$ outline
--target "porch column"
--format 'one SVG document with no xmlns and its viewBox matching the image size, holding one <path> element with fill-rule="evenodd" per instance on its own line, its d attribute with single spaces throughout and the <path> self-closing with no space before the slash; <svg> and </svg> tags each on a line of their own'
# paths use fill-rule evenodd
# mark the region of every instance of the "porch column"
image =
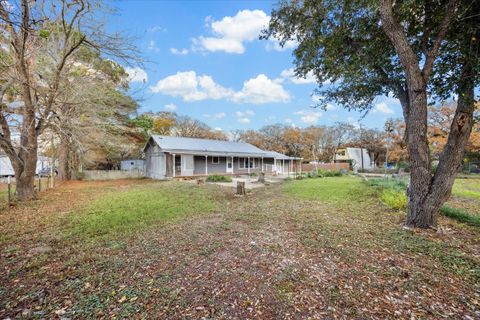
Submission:
<svg viewBox="0 0 480 320">
<path fill-rule="evenodd" d="M 172 169 L 173 167 L 172 171 L 173 173 L 173 177 L 177 176 L 176 175 L 175 170 L 176 172 L 175 165 L 175 159 L 176 155 L 174 154 L 172 154 L 173 158 L 173 164 Z"/>
<path fill-rule="evenodd" d="M 232 155 L 231 159 L 232 165 L 232 174 L 234 174 L 234 158 Z"/>
<path fill-rule="evenodd" d="M 261 171 L 263 174 L 264 170 L 264 159 L 262 156 L 262 164 Z"/>
<path fill-rule="evenodd" d="M 248 167 L 247 165 L 248 169 L 247 167 L 248 174 L 250 174 L 250 163 L 251 165 L 250 161 L 250 157 L 246 158 L 248 159 Z"/>
<path fill-rule="evenodd" d="M 285 161 L 286 160 L 282 159 L 282 173 L 284 173 L 285 167 L 284 163 Z"/>
<path fill-rule="evenodd" d="M 205 155 L 205 175 L 208 176 L 208 157 L 209 156 Z"/>
<path fill-rule="evenodd" d="M 277 166 L 277 160 L 278 159 L 274 158 L 274 167 L 272 168 L 272 172 L 274 169 L 276 175 L 278 173 Z"/>
</svg>

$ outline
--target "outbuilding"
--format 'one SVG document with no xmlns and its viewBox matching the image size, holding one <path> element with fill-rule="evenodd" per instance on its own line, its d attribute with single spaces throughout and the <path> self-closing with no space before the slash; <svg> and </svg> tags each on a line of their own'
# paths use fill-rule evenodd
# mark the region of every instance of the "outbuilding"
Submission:
<svg viewBox="0 0 480 320">
<path fill-rule="evenodd" d="M 135 171 L 133 170 L 143 171 L 145 166 L 145 161 L 141 159 L 129 159 L 127 160 L 122 160 L 120 164 L 120 169 L 124 171 Z"/>
</svg>

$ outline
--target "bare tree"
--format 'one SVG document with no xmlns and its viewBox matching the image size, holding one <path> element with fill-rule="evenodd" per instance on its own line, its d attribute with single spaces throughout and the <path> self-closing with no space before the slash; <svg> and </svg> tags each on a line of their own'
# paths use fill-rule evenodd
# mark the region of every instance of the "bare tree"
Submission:
<svg viewBox="0 0 480 320">
<path fill-rule="evenodd" d="M 0 146 L 8 156 L 13 166 L 17 183 L 16 195 L 19 200 L 35 198 L 34 181 L 36 167 L 39 138 L 55 119 L 56 112 L 62 105 L 59 100 L 61 94 L 63 81 L 68 74 L 66 70 L 73 57 L 81 48 L 86 46 L 103 49 L 111 54 L 116 54 L 121 59 L 127 58 L 119 44 L 118 37 L 104 34 L 100 25 L 93 26 L 101 3 L 93 0 L 61 0 L 56 2 L 20 0 L 13 5 L 5 1 L 0 1 L 0 15 L 3 38 L 1 69 L 5 71 L 2 75 L 2 107 L 0 111 Z M 15 93 L 11 100 L 16 101 L 18 105 L 13 109 L 6 104 L 3 99 L 10 88 Z M 11 119 L 18 120 L 18 124 Z"/>
</svg>

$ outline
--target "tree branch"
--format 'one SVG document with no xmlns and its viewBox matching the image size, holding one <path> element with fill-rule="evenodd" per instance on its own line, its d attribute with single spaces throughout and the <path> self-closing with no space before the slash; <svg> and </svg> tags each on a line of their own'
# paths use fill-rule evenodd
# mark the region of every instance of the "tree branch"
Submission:
<svg viewBox="0 0 480 320">
<path fill-rule="evenodd" d="M 457 0 L 450 0 L 447 6 L 444 18 L 441 24 L 439 33 L 434 41 L 433 45 L 426 55 L 425 59 L 425 63 L 423 67 L 422 73 L 424 81 L 427 82 L 430 76 L 433 66 L 436 57 L 442 41 L 443 41 L 453 18 L 455 13 L 456 9 Z"/>
<path fill-rule="evenodd" d="M 392 0 L 380 0 L 380 8 L 379 8 L 382 26 L 384 31 L 394 46 L 399 56 L 400 61 L 403 66 L 404 67 L 408 77 L 421 72 L 418 65 L 418 59 L 410 44 L 409 43 L 407 38 L 403 31 L 403 27 L 396 20 L 393 13 L 393 5 Z"/>
</svg>

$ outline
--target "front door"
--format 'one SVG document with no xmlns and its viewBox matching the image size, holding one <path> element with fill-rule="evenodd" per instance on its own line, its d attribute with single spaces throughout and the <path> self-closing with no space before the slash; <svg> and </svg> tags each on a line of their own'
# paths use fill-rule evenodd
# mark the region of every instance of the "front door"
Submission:
<svg viewBox="0 0 480 320">
<path fill-rule="evenodd" d="M 226 160 L 226 172 L 229 173 L 233 173 L 233 159 L 231 157 L 227 157 Z"/>
</svg>

